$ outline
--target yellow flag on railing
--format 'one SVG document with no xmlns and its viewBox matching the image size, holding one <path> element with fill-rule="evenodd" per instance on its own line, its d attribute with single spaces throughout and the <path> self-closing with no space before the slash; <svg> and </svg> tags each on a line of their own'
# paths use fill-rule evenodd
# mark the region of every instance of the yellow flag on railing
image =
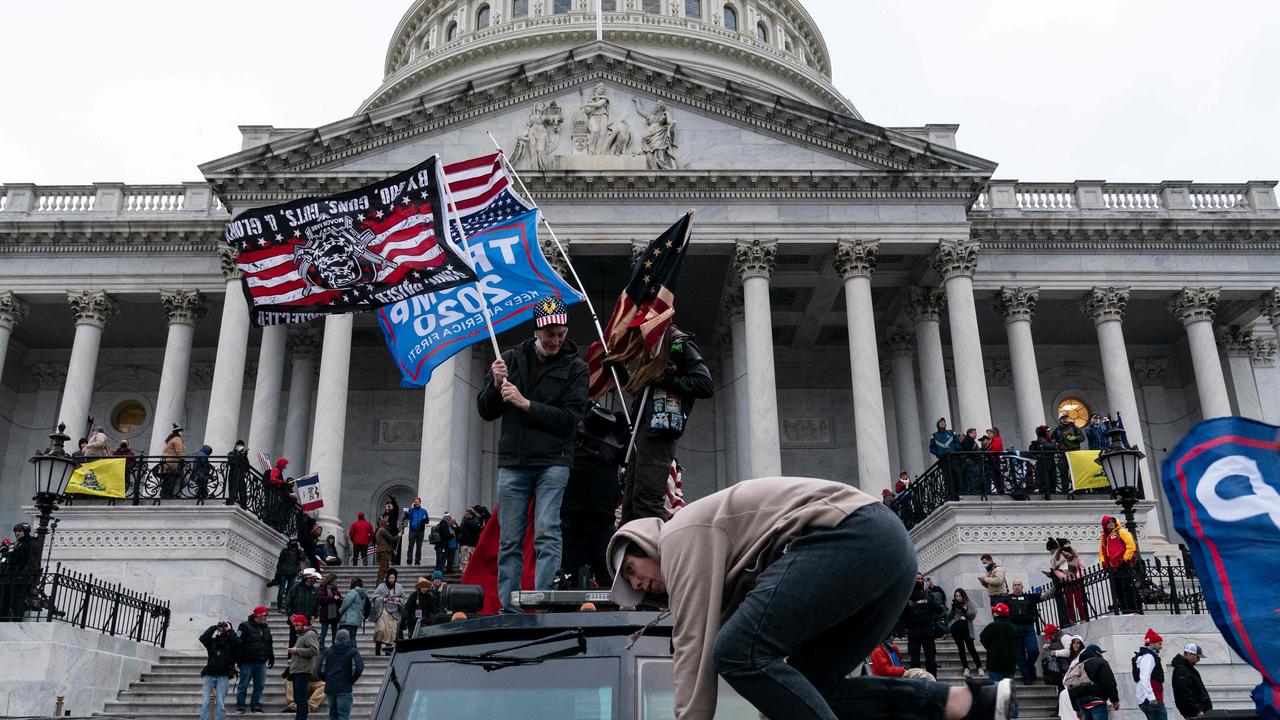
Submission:
<svg viewBox="0 0 1280 720">
<path fill-rule="evenodd" d="M 117 498 L 125 498 L 125 486 L 126 458 L 113 458 L 82 463 L 72 474 L 66 492 L 104 497 Z"/>
<path fill-rule="evenodd" d="M 1074 490 L 1109 488 L 1110 483 L 1101 467 L 1096 461 L 1100 451 L 1096 450 L 1078 450 L 1066 452 L 1071 472 Z"/>
</svg>

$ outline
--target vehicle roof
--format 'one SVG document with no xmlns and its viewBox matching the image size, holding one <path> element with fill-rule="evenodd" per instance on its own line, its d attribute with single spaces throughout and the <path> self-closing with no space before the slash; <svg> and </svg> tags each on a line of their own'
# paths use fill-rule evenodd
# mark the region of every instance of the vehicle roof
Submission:
<svg viewBox="0 0 1280 720">
<path fill-rule="evenodd" d="M 484 616 L 427 627 L 411 640 L 401 642 L 397 647 L 397 652 L 418 650 L 464 644 L 489 642 L 526 637 L 536 637 L 559 631 L 580 629 L 591 635 L 628 635 L 647 626 L 644 634 L 670 637 L 673 624 L 670 614 L 656 611 L 611 611 L 607 612 L 582 612 L 503 614 Z"/>
</svg>

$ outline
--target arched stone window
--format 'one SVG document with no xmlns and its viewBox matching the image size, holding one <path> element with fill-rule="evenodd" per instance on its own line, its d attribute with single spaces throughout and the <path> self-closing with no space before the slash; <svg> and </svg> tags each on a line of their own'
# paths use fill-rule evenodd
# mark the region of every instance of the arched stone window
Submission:
<svg viewBox="0 0 1280 720">
<path fill-rule="evenodd" d="M 477 11 L 476 18 L 476 29 L 482 29 L 487 27 L 490 25 L 491 13 L 490 5 L 481 5 Z"/>
<path fill-rule="evenodd" d="M 756 36 L 759 41 L 767 43 L 768 41 L 768 31 L 764 21 L 757 22 L 756 31 Z"/>
<path fill-rule="evenodd" d="M 738 15 L 733 6 L 726 4 L 723 9 L 723 15 L 724 27 L 731 31 L 738 31 Z"/>
<path fill-rule="evenodd" d="M 660 0 L 643 0 L 643 9 L 645 13 L 659 14 L 661 13 Z"/>
<path fill-rule="evenodd" d="M 524 17 L 528 16 L 529 6 L 529 0 L 514 0 L 512 16 L 515 17 Z"/>
<path fill-rule="evenodd" d="M 1090 416 L 1090 410 L 1084 401 L 1075 397 L 1067 397 L 1058 403 L 1057 411 L 1054 419 L 1056 424 L 1057 417 L 1065 413 L 1073 423 L 1079 427 L 1083 427 L 1088 424 Z"/>
<path fill-rule="evenodd" d="M 553 14 L 563 14 L 567 13 L 571 10 L 572 0 L 553 0 Z"/>
<path fill-rule="evenodd" d="M 702 0 L 685 0 L 685 16 L 690 18 L 701 19 L 702 15 Z"/>
<path fill-rule="evenodd" d="M 450 22 L 446 32 L 446 40 L 451 42 L 457 38 L 458 34 L 458 24 L 455 22 Z"/>
</svg>

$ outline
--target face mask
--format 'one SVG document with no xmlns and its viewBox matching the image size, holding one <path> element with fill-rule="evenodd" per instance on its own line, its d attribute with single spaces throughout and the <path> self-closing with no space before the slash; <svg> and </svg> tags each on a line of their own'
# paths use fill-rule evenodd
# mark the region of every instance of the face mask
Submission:
<svg viewBox="0 0 1280 720">
<path fill-rule="evenodd" d="M 984 565 L 985 569 L 989 572 L 995 567 L 995 563 L 986 563 L 988 564 Z"/>
</svg>

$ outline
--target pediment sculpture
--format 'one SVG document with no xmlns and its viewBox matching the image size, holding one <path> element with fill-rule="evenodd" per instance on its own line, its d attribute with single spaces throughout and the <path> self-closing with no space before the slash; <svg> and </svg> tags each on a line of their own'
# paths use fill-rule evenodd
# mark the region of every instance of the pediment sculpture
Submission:
<svg viewBox="0 0 1280 720">
<path fill-rule="evenodd" d="M 554 101 L 537 103 L 531 111 L 524 129 L 516 139 L 511 159 L 517 169 L 540 170 L 556 169 L 575 170 L 671 170 L 680 167 L 676 156 L 676 122 L 664 102 L 660 99 L 647 109 L 637 97 L 632 97 L 632 106 L 644 125 L 639 135 L 628 120 L 620 116 L 626 108 L 612 101 L 605 84 L 598 83 L 591 87 L 579 89 L 579 108 L 570 113 L 569 129 L 571 148 L 568 154 L 558 154 L 562 126 L 565 121 L 564 113 Z"/>
</svg>

